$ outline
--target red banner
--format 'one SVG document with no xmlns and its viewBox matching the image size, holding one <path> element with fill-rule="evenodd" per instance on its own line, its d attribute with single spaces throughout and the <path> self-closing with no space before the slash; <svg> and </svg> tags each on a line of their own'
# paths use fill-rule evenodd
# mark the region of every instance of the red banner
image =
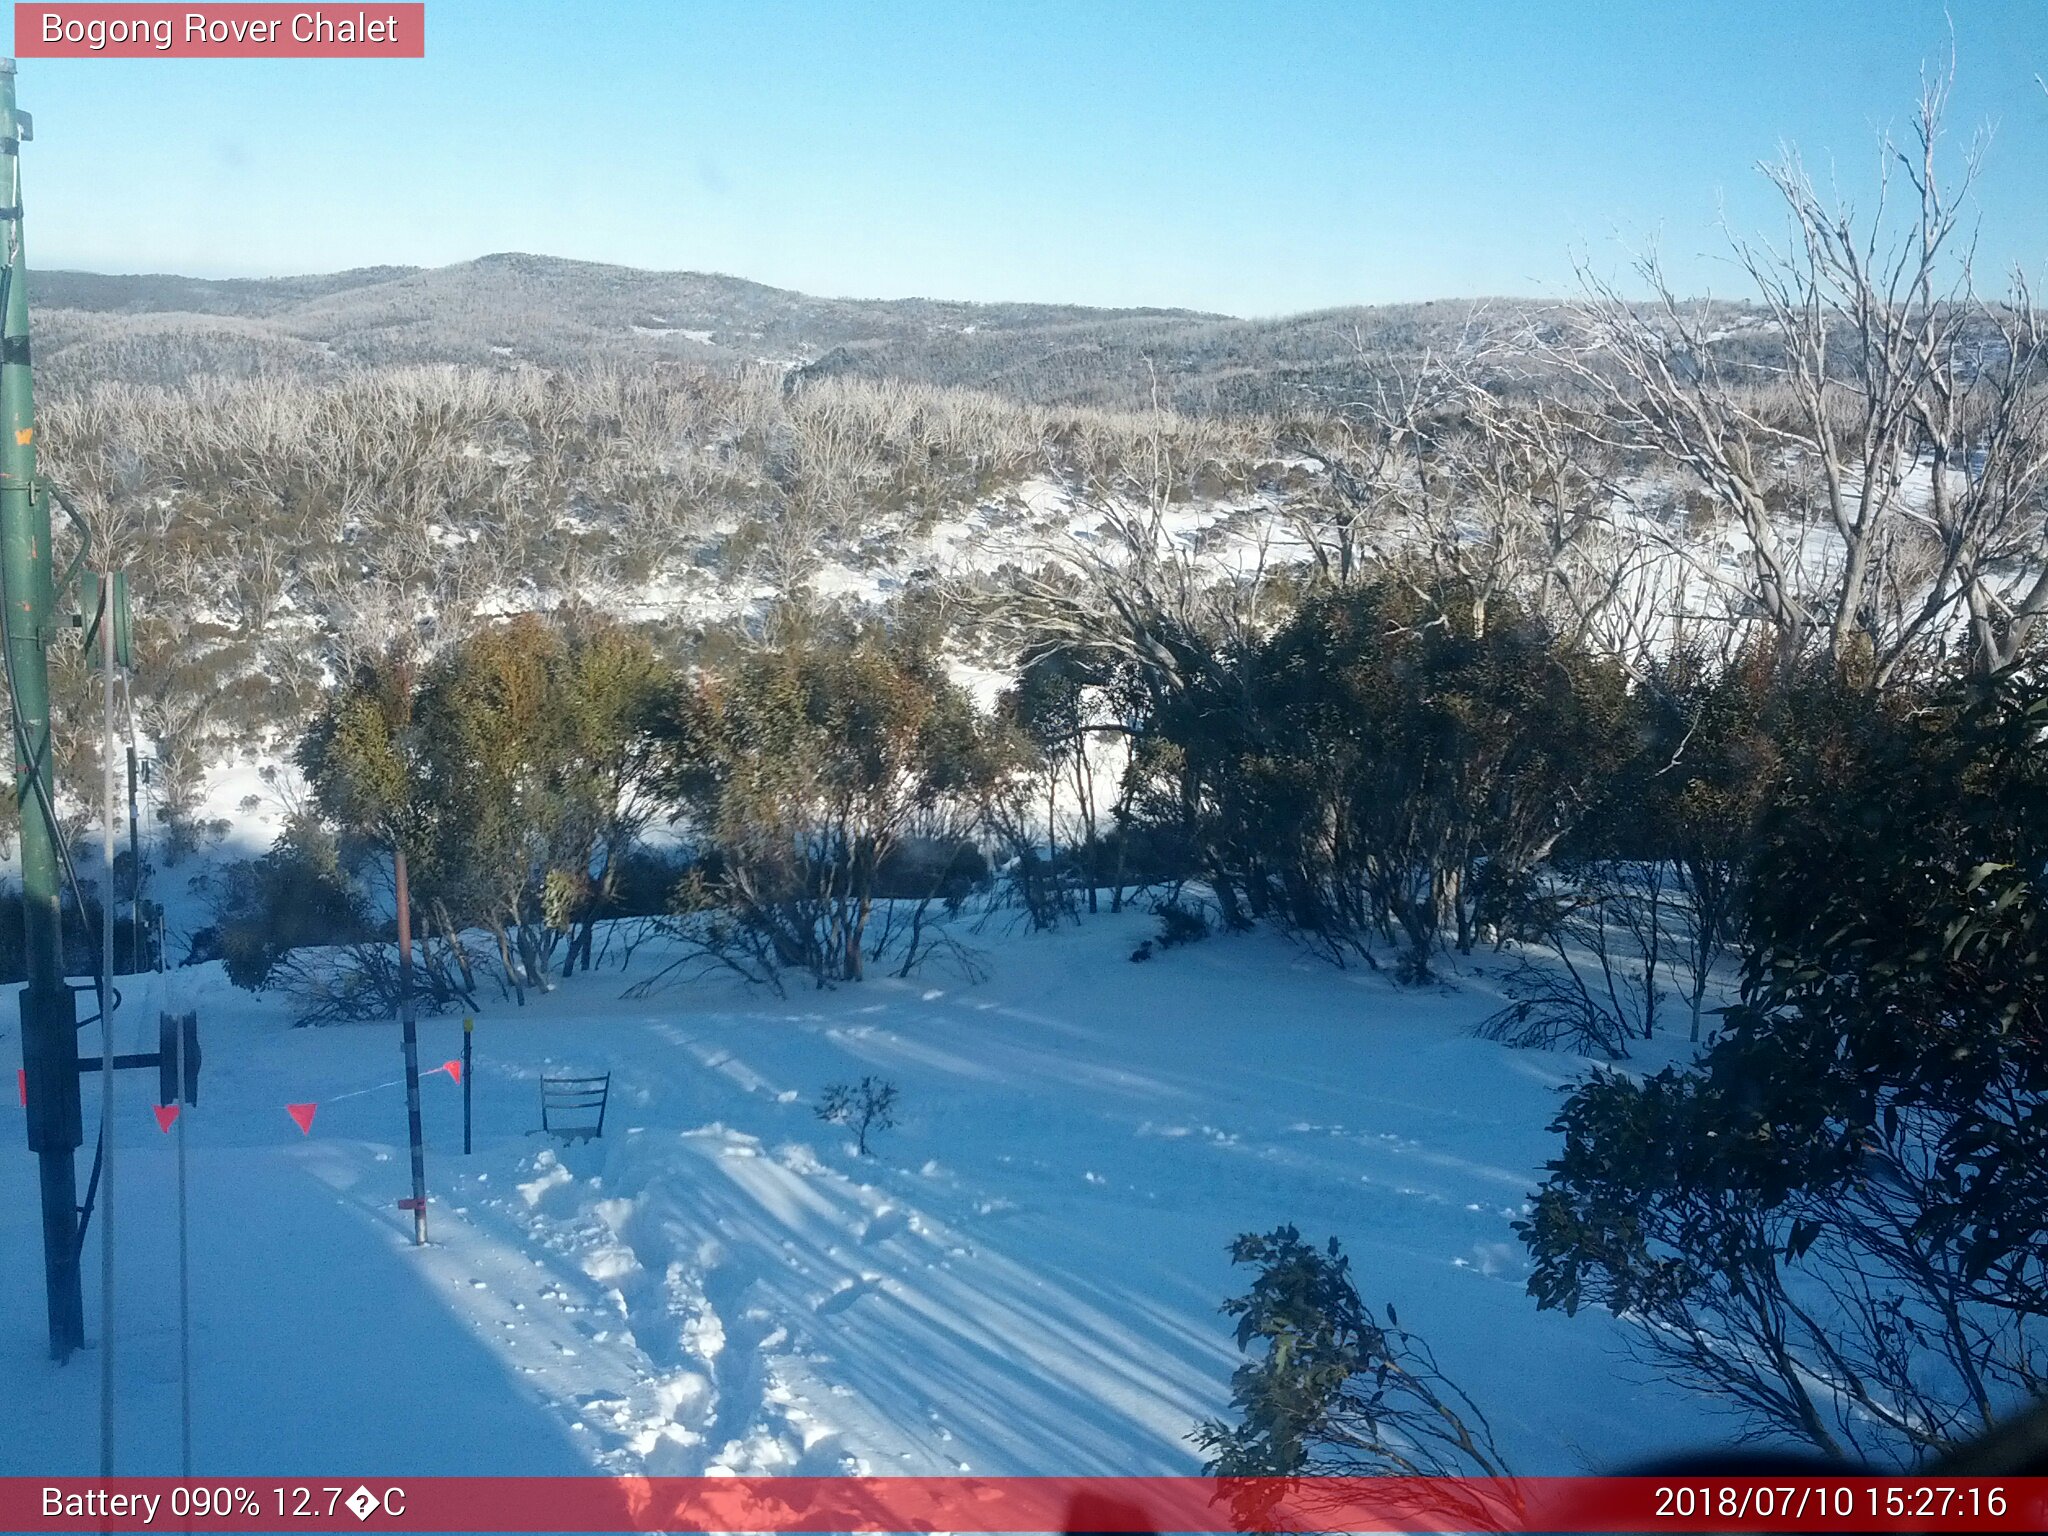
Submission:
<svg viewBox="0 0 2048 1536">
<path fill-rule="evenodd" d="M 736 1532 L 1314 1531 L 1707 1532 L 2040 1531 L 2048 1528 L 2048 1478 L 1888 1478 L 1805 1475 L 1763 1478 L 1707 1476 L 1507 1479 L 903 1478 L 468 1478 L 0 1479 L 0 1529 L 21 1532 L 97 1531 Z"/>
<path fill-rule="evenodd" d="M 424 3 L 366 4 L 299 5 L 260 3 L 179 5 L 163 4 L 15 4 L 14 54 L 19 57 L 96 58 L 424 58 Z"/>
</svg>

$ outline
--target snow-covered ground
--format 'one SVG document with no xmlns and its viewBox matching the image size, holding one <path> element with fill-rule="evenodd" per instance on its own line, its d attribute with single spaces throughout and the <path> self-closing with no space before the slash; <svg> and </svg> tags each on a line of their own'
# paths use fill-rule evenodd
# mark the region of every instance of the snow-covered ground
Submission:
<svg viewBox="0 0 2048 1536">
<path fill-rule="evenodd" d="M 476 1153 L 461 1155 L 459 1088 L 445 1073 L 424 1080 L 432 1244 L 412 1248 L 396 1026 L 293 1030 L 276 1003 L 234 991 L 214 965 L 172 974 L 173 1004 L 200 1009 L 207 1053 L 200 1108 L 189 1113 L 197 1470 L 202 1474 L 655 1472 L 1134 1474 L 1196 1471 L 1189 1428 L 1225 1407 L 1236 1354 L 1217 1304 L 1246 1285 L 1224 1251 L 1234 1234 L 1293 1221 L 1311 1238 L 1342 1237 L 1367 1300 L 1392 1303 L 1486 1410 L 1518 1470 L 1569 1473 L 1717 1440 L 1727 1425 L 1629 1363 L 1612 1319 L 1537 1312 L 1511 1225 L 1553 1145 L 1545 1126 L 1580 1061 L 1475 1041 L 1469 1025 L 1498 1001 L 1480 972 L 1431 991 L 1331 969 L 1268 935 L 1222 938 L 1130 963 L 1152 920 L 1132 913 L 1057 935 L 984 938 L 990 980 L 888 979 L 784 998 L 704 984 L 625 1001 L 617 970 L 580 977 L 526 1010 L 494 1004 L 476 1022 Z M 116 1112 L 118 1470 L 136 1475 L 177 1470 L 173 1141 L 152 1118 L 153 1073 L 124 1073 Z M 98 1365 L 91 1351 L 61 1369 L 46 1361 L 34 1163 L 11 1091 L 0 1105 L 0 1400 L 29 1432 L 0 1436 L 0 1474 L 86 1473 L 97 1468 Z M 613 1072 L 613 1103 L 602 1140 L 565 1148 L 538 1136 L 537 1077 L 548 1067 Z M 901 1087 L 901 1121 L 863 1158 L 810 1108 L 823 1086 L 872 1073 Z M 423 1021 L 426 1065 L 459 1055 L 459 1019 Z M 89 1333 L 99 1336 L 97 1223 L 87 1249 Z M 0 1060 L 17 1060 L 17 1012 L 0 998 Z M 160 1001 L 143 982 L 125 1012 L 152 1020 Z M 319 1105 L 309 1136 L 284 1106 Z"/>
</svg>

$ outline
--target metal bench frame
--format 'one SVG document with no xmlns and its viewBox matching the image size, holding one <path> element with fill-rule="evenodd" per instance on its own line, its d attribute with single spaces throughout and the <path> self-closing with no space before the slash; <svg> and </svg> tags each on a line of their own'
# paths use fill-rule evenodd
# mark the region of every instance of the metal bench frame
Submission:
<svg viewBox="0 0 2048 1536">
<path fill-rule="evenodd" d="M 576 1076 L 541 1076 L 542 1132 L 569 1140 L 601 1138 L 608 1102 L 611 1072 L 601 1074 Z M 598 1111 L 595 1125 L 559 1125 L 551 1117 L 551 1113 L 593 1109 Z"/>
</svg>

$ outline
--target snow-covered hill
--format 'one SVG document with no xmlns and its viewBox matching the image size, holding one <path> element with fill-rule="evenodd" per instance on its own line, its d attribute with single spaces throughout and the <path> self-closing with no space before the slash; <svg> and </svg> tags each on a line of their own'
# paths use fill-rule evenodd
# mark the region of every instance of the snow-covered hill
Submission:
<svg viewBox="0 0 2048 1536">
<path fill-rule="evenodd" d="M 1226 1406 L 1235 1352 L 1217 1304 L 1248 1281 L 1224 1253 L 1234 1234 L 1293 1221 L 1311 1238 L 1342 1237 L 1368 1301 L 1391 1302 L 1484 1408 L 1519 1471 L 1571 1473 L 1716 1439 L 1726 1426 L 1629 1365 L 1611 1319 L 1537 1312 L 1511 1226 L 1553 1145 L 1545 1125 L 1580 1061 L 1475 1041 L 1469 1025 L 1498 1001 L 1482 967 L 1445 990 L 1407 990 L 1304 958 L 1273 936 L 1226 938 L 1129 963 L 1151 920 L 1128 913 L 1050 937 L 984 934 L 989 981 L 885 980 L 784 999 L 699 984 L 625 1002 L 617 969 L 578 978 L 526 1011 L 496 1005 L 476 1023 L 476 1154 L 460 1154 L 460 1091 L 445 1073 L 425 1080 L 432 1245 L 411 1248 L 397 1027 L 288 1028 L 281 1006 L 234 991 L 212 966 L 172 974 L 173 1002 L 201 1011 L 207 1061 L 199 1108 L 190 1112 L 197 1470 L 203 1474 L 660 1472 L 1171 1473 L 1196 1469 L 1188 1429 Z M 173 1143 L 151 1116 L 154 1076 L 130 1072 L 119 1085 L 116 1181 L 118 1470 L 177 1470 Z M 0 1474 L 85 1473 L 97 1465 L 97 1369 L 90 1354 L 61 1369 L 45 1361 L 34 1166 L 11 1093 L 0 1108 L 0 1400 L 38 1433 L 0 1437 Z M 603 1140 L 564 1148 L 538 1137 L 537 1078 L 547 1068 L 613 1072 L 614 1098 Z M 866 1073 L 899 1085 L 903 1120 L 864 1158 L 810 1110 L 822 1087 Z M 459 1019 L 422 1023 L 427 1065 L 459 1055 Z M 16 1055 L 12 999 L 0 1003 L 0 1058 Z M 140 984 L 125 1012 L 153 1020 L 160 998 Z M 309 1136 L 284 1106 L 319 1105 Z M 89 1279 L 89 1333 L 103 1328 Z"/>
</svg>

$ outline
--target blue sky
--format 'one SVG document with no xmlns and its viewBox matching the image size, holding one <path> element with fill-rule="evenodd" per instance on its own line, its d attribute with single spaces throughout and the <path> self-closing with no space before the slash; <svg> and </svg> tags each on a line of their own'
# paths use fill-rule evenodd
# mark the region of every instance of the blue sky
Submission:
<svg viewBox="0 0 2048 1536">
<path fill-rule="evenodd" d="M 950 4 L 430 1 L 424 62 L 23 60 L 18 89 L 39 133 L 24 162 L 31 260 L 42 265 L 254 276 L 385 263 L 442 264 L 504 249 L 734 274 L 815 293 L 1178 305 L 1251 315 L 1416 298 L 1567 291 L 1574 252 L 1613 269 L 1629 245 L 1656 241 L 1685 289 L 1732 291 L 1717 224 L 1768 232 L 1782 225 L 1753 165 L 1789 142 L 1858 197 L 1874 187 L 1877 135 L 1907 122 L 1923 65 L 1946 56 L 1950 26 L 1941 5 L 1897 0 L 1670 3 L 1349 3 L 952 0 Z M 2048 270 L 2047 3 L 1955 3 L 1955 135 L 1996 128 L 1979 191 L 1982 265 Z"/>
</svg>

